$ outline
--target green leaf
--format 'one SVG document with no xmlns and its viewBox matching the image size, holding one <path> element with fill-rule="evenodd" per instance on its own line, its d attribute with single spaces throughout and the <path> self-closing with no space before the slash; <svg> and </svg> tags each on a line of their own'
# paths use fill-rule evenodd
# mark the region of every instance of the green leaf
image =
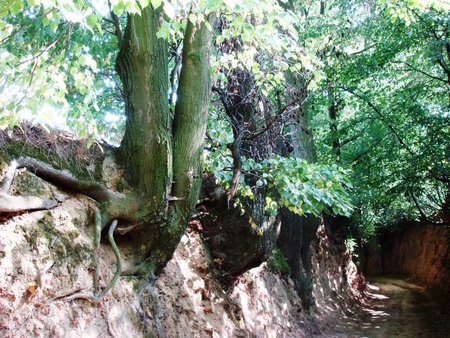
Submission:
<svg viewBox="0 0 450 338">
<path fill-rule="evenodd" d="M 149 5 L 150 4 L 150 0 L 138 0 L 141 7 L 143 9 Z"/>
<path fill-rule="evenodd" d="M 216 44 L 221 44 L 224 40 L 224 39 L 223 35 L 218 35 L 216 38 Z"/>
<path fill-rule="evenodd" d="M 151 0 L 151 3 L 154 9 L 160 8 L 158 7 L 161 6 L 162 0 Z"/>
<path fill-rule="evenodd" d="M 9 6 L 9 10 L 11 14 L 16 14 L 20 12 L 23 8 L 23 2 L 21 1 L 14 1 L 12 5 Z"/>
<path fill-rule="evenodd" d="M 211 11 L 216 11 L 221 8 L 223 4 L 223 0 L 207 0 L 206 3 L 206 8 L 207 8 Z"/>
<path fill-rule="evenodd" d="M 87 25 L 93 29 L 94 29 L 98 21 L 98 19 L 97 15 L 93 14 L 90 14 L 86 19 L 86 21 Z"/>
<path fill-rule="evenodd" d="M 170 35 L 170 25 L 168 22 L 164 21 L 163 24 L 156 34 L 157 37 L 160 38 L 165 39 L 169 39 Z"/>
<path fill-rule="evenodd" d="M 113 6 L 113 11 L 116 15 L 120 16 L 121 15 L 125 12 L 125 5 L 123 1 L 118 1 L 116 5 Z"/>
<path fill-rule="evenodd" d="M 189 20 L 191 23 L 195 25 L 197 21 L 197 17 L 196 14 L 192 13 L 189 15 Z"/>
<path fill-rule="evenodd" d="M 176 15 L 175 10 L 171 3 L 169 2 L 165 2 L 164 5 L 164 11 L 166 15 L 167 15 L 169 19 L 174 19 Z"/>
<path fill-rule="evenodd" d="M 245 20 L 243 16 L 241 16 L 237 17 L 234 21 L 234 24 L 235 26 L 240 27 L 244 24 Z"/>
<path fill-rule="evenodd" d="M 87 57 L 85 55 L 81 55 L 78 59 L 78 60 L 80 64 L 80 65 L 84 66 L 87 65 Z"/>
<path fill-rule="evenodd" d="M 54 32 L 58 31 L 57 30 L 59 25 L 58 22 L 52 21 L 50 24 L 50 29 Z"/>
</svg>

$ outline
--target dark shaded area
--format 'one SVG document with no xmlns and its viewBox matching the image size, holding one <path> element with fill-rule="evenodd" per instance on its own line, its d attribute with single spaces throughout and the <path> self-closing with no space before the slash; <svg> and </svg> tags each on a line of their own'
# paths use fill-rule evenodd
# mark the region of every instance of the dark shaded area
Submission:
<svg viewBox="0 0 450 338">
<path fill-rule="evenodd" d="M 264 203 L 254 203 L 251 215 L 247 210 L 243 215 L 240 208 L 230 206 L 228 196 L 222 188 L 215 183 L 215 179 L 212 175 L 204 174 L 201 193 L 201 203 L 197 205 L 196 212 L 189 225 L 200 232 L 207 245 L 214 260 L 216 267 L 224 271 L 231 277 L 238 275 L 254 267 L 258 266 L 267 259 L 273 248 L 276 234 L 276 225 L 273 217 L 269 217 L 268 221 L 264 221 L 267 217 L 264 212 Z M 260 206 L 260 210 L 255 209 Z"/>
<path fill-rule="evenodd" d="M 294 286 L 302 301 L 304 309 L 309 309 L 314 303 L 312 294 L 313 284 L 313 279 L 311 263 L 311 245 L 316 236 L 317 231 L 320 224 L 320 218 L 311 215 L 307 216 L 300 216 L 293 213 L 282 207 L 279 214 L 281 222 L 280 232 L 277 241 L 277 245 L 285 257 L 291 268 L 291 277 L 294 282 Z"/>
</svg>

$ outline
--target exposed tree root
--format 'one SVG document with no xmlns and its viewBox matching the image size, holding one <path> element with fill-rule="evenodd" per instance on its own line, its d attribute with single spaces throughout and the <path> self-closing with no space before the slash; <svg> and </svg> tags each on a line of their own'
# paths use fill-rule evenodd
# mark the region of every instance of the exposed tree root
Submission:
<svg viewBox="0 0 450 338">
<path fill-rule="evenodd" d="M 94 220 L 94 253 L 94 260 L 95 265 L 94 278 L 94 292 L 96 293 L 98 290 L 99 271 L 98 262 L 98 256 L 100 245 L 101 234 L 102 228 L 101 215 L 100 210 L 96 207 L 94 214 L 95 219 Z"/>
<path fill-rule="evenodd" d="M 71 300 L 79 299 L 83 299 L 87 300 L 92 303 L 97 303 L 101 302 L 104 297 L 107 293 L 115 284 L 120 276 L 122 272 L 122 262 L 120 252 L 115 242 L 114 237 L 114 231 L 119 221 L 114 220 L 111 225 L 108 232 L 108 238 L 116 258 L 117 264 L 116 272 L 113 278 L 101 293 L 97 296 L 83 293 L 79 293 L 73 294 L 69 296 L 64 296 L 58 297 L 52 300 L 60 299 Z M 96 273 L 96 278 L 98 277 L 98 273 Z M 96 225 L 96 232 L 98 228 Z"/>
<path fill-rule="evenodd" d="M 52 199 L 43 199 L 36 196 L 12 196 L 8 195 L 14 176 L 15 171 L 19 164 L 15 161 L 12 161 L 9 166 L 6 174 L 2 182 L 0 188 L 0 212 L 15 212 L 31 210 L 44 209 L 50 209 L 56 206 L 58 202 Z"/>
<path fill-rule="evenodd" d="M 6 173 L 4 178 L 2 182 L 1 183 L 0 188 L 4 193 L 8 194 L 14 177 L 15 171 L 17 167 L 17 162 L 14 160 L 13 160 L 8 167 L 7 173 Z"/>
<path fill-rule="evenodd" d="M 124 219 L 132 223 L 136 223 L 136 214 L 139 207 L 142 203 L 142 198 L 131 195 L 125 195 L 115 191 L 107 189 L 105 186 L 97 182 L 80 180 L 67 171 L 58 170 L 47 164 L 28 157 L 21 157 L 17 162 L 19 167 L 25 167 L 33 172 L 38 176 L 44 179 L 55 182 L 65 187 L 78 191 L 102 204 L 102 229 L 115 219 Z"/>
<path fill-rule="evenodd" d="M 48 209 L 54 208 L 58 203 L 58 201 L 50 199 L 44 199 L 34 196 L 11 196 L 0 191 L 0 212 L 14 212 L 31 210 Z"/>
<path fill-rule="evenodd" d="M 110 201 L 122 196 L 122 195 L 106 188 L 101 184 L 96 182 L 79 180 L 69 172 L 55 169 L 52 166 L 29 157 L 22 157 L 17 160 L 18 167 L 25 167 L 33 172 L 38 176 L 58 183 L 67 188 L 73 189 L 82 193 L 94 199 L 99 202 Z"/>
<path fill-rule="evenodd" d="M 127 203 L 123 203 L 125 196 L 116 192 L 109 190 L 102 185 L 96 182 L 79 180 L 70 173 L 65 171 L 58 170 L 47 164 L 28 157 L 23 157 L 18 160 L 10 163 L 8 170 L 0 186 L 0 212 L 12 212 L 42 209 L 50 209 L 56 206 L 58 201 L 49 199 L 43 199 L 36 196 L 12 196 L 8 195 L 14 176 L 15 170 L 19 167 L 25 167 L 29 169 L 39 176 L 49 180 L 57 182 L 64 186 L 81 192 L 99 202 L 109 202 L 109 206 L 115 201 L 116 208 L 126 214 L 126 207 Z M 113 278 L 101 293 L 97 295 L 92 295 L 81 293 L 76 293 L 69 296 L 63 296 L 55 298 L 52 300 L 61 299 L 71 300 L 78 299 L 85 299 L 93 303 L 100 303 L 107 293 L 116 283 L 122 272 L 122 262 L 119 250 L 114 239 L 114 232 L 118 223 L 117 217 L 112 222 L 108 232 L 108 238 L 116 258 L 117 264 L 116 272 Z M 95 212 L 94 239 L 94 251 L 96 269 L 94 275 L 94 293 L 96 293 L 98 288 L 99 271 L 98 266 L 98 254 L 100 243 L 101 232 L 109 220 L 115 213 L 111 213 L 109 209 L 104 212 L 107 217 L 102 217 L 100 210 L 96 208 Z"/>
</svg>

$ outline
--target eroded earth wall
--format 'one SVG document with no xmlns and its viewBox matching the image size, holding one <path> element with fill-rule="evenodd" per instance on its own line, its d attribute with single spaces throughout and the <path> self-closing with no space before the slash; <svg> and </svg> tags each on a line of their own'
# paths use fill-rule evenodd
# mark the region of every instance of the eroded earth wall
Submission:
<svg viewBox="0 0 450 338">
<path fill-rule="evenodd" d="M 67 191 L 63 191 L 25 170 L 17 172 L 11 193 L 49 196 L 59 202 L 53 209 L 0 214 L 0 337 L 229 337 L 330 337 L 340 319 L 347 315 L 349 300 L 354 296 L 352 287 L 357 279 L 350 257 L 342 246 L 331 243 L 324 229 L 318 232 L 313 248 L 314 295 L 315 305 L 309 313 L 305 311 L 289 277 L 279 272 L 270 270 L 265 263 L 223 283 L 224 276 L 217 269 L 199 233 L 193 229 L 188 229 L 171 260 L 159 276 L 149 279 L 123 275 L 99 303 L 92 303 L 86 298 L 72 298 L 74 294 L 82 293 L 92 295 L 104 289 L 113 277 L 117 262 L 108 242 L 103 237 L 98 253 L 94 248 L 93 230 L 95 203 L 83 195 Z M 125 240 L 119 231 L 114 235 L 120 246 L 123 262 L 129 261 Z M 95 277 L 97 268 L 100 273 Z"/>
<path fill-rule="evenodd" d="M 363 256 L 363 271 L 366 276 L 375 276 L 387 274 L 402 275 L 409 277 L 430 288 L 440 291 L 450 292 L 450 286 L 447 281 L 450 275 L 450 257 L 449 253 L 450 235 L 450 228 L 446 227 L 416 222 L 410 222 L 400 225 L 398 231 L 385 231 L 379 238 L 379 243 L 365 246 Z"/>
</svg>

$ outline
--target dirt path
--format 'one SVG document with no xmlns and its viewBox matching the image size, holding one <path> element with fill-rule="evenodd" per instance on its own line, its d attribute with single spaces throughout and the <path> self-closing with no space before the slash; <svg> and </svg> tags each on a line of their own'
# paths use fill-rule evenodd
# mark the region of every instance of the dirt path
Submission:
<svg viewBox="0 0 450 338">
<path fill-rule="evenodd" d="M 383 338 L 388 337 L 429 338 L 439 338 L 450 337 L 450 304 L 443 304 L 442 300 L 435 299 L 425 291 L 422 287 L 412 284 L 400 279 L 382 278 L 369 279 L 371 291 L 370 297 L 365 305 L 361 310 L 362 315 L 350 318 L 339 334 L 334 337 Z"/>
</svg>

